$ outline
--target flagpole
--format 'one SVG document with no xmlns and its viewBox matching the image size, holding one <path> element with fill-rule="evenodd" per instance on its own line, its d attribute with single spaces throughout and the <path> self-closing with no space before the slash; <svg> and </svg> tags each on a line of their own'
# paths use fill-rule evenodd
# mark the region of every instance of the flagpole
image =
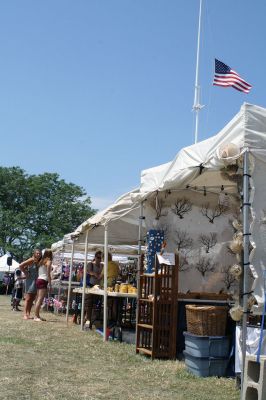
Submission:
<svg viewBox="0 0 266 400">
<path fill-rule="evenodd" d="M 193 110 L 194 112 L 195 110 L 195 138 L 194 142 L 197 143 L 198 139 L 198 134 L 199 116 L 199 112 L 204 106 L 200 104 L 200 96 L 199 75 L 199 60 L 200 44 L 201 24 L 202 3 L 202 0 L 200 0 L 199 19 L 198 31 L 197 48 L 196 68 L 195 87 Z"/>
</svg>

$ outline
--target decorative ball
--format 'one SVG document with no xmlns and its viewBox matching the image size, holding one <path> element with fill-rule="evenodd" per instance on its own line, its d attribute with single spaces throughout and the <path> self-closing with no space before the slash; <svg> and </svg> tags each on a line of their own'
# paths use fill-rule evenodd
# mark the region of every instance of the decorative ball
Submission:
<svg viewBox="0 0 266 400">
<path fill-rule="evenodd" d="M 229 273 L 234 277 L 237 279 L 239 279 L 242 274 L 242 267 L 240 265 L 236 264 L 232 266 L 231 266 L 229 270 Z"/>
<path fill-rule="evenodd" d="M 240 321 L 243 315 L 243 310 L 241 306 L 239 305 L 232 307 L 229 312 L 231 317 L 234 321 Z"/>
<path fill-rule="evenodd" d="M 232 143 L 222 145 L 219 149 L 219 154 L 220 158 L 225 159 L 226 159 L 230 158 L 235 157 L 240 154 L 240 150 L 238 146 Z"/>
<path fill-rule="evenodd" d="M 235 219 L 232 223 L 233 226 L 235 230 L 239 231 L 242 230 L 242 225 L 239 221 Z"/>
</svg>

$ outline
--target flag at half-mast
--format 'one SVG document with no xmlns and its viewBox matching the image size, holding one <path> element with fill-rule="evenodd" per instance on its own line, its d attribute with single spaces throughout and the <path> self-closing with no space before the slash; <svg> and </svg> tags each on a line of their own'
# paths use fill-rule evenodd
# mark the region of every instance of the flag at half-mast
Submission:
<svg viewBox="0 0 266 400">
<path fill-rule="evenodd" d="M 213 85 L 225 87 L 230 87 L 230 86 L 242 92 L 249 93 L 250 90 L 252 86 L 240 77 L 240 76 L 237 72 L 233 70 L 227 65 L 220 61 L 216 59 L 215 60 L 215 74 L 214 78 Z"/>
</svg>

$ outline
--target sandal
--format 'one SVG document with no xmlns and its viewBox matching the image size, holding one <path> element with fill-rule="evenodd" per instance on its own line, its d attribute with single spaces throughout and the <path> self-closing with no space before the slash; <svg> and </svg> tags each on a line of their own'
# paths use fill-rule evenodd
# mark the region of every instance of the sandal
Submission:
<svg viewBox="0 0 266 400">
<path fill-rule="evenodd" d="M 34 321 L 37 322 L 42 322 L 42 319 L 37 317 L 34 317 Z"/>
</svg>

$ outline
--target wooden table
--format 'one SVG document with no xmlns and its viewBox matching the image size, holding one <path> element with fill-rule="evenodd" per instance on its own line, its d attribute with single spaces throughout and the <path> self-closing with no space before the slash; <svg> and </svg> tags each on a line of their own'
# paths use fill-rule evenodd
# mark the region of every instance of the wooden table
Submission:
<svg viewBox="0 0 266 400">
<path fill-rule="evenodd" d="M 110 297 L 129 298 L 137 298 L 137 293 L 129 293 L 113 292 L 107 291 L 107 296 Z M 85 294 L 91 294 L 95 295 L 104 296 L 104 291 L 103 289 L 85 288 Z M 82 294 L 83 292 L 83 288 L 81 287 L 77 288 L 76 287 L 73 291 L 74 293 L 78 293 Z"/>
<path fill-rule="evenodd" d="M 121 329 L 122 321 L 123 303 L 123 299 L 127 298 L 128 299 L 132 299 L 132 301 L 137 298 L 137 293 L 129 293 L 113 292 L 107 291 L 107 297 L 116 299 L 116 313 L 115 311 L 116 317 L 115 323 L 116 324 L 112 325 L 112 333 L 113 339 L 116 338 L 120 341 L 122 341 L 122 327 Z M 89 294 L 99 296 L 104 296 L 104 291 L 103 289 L 91 288 L 85 288 L 85 294 Z M 84 288 L 80 287 L 74 289 L 73 292 L 77 294 L 83 294 L 83 289 Z M 132 328 L 133 325 L 132 320 L 132 314 L 130 314 L 129 322 L 129 326 Z M 132 303 L 131 306 L 132 308 Z M 135 322 L 134 325 L 135 327 Z"/>
</svg>

